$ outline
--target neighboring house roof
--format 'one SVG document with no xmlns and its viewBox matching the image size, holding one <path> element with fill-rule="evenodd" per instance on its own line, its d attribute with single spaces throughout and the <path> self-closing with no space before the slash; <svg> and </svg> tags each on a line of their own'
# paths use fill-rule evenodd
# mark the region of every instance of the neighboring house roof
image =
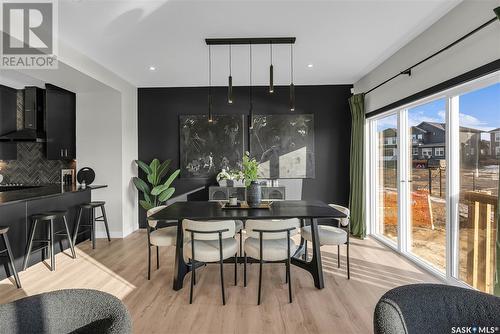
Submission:
<svg viewBox="0 0 500 334">
<path fill-rule="evenodd" d="M 437 128 L 441 130 L 445 131 L 445 123 L 428 122 L 423 122 L 420 124 L 428 124 Z"/>
<path fill-rule="evenodd" d="M 467 132 L 471 133 L 469 132 L 476 133 L 482 133 L 483 131 L 477 129 L 466 127 L 460 126 L 460 132 Z"/>
<path fill-rule="evenodd" d="M 412 133 L 415 132 L 422 133 L 426 133 L 427 131 L 418 127 L 419 126 L 412 126 Z"/>
<path fill-rule="evenodd" d="M 492 133 L 496 132 L 500 132 L 500 128 L 495 128 L 497 129 L 494 129 L 488 132 Z"/>
</svg>

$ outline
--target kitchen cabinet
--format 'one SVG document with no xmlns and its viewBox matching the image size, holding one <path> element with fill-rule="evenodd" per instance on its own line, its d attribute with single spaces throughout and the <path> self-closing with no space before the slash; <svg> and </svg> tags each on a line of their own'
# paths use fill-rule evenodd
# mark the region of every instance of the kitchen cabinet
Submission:
<svg viewBox="0 0 500 334">
<path fill-rule="evenodd" d="M 76 95 L 72 92 L 50 84 L 46 84 L 45 97 L 45 123 L 47 140 L 46 147 L 46 151 L 47 159 L 52 160 L 70 160 L 76 158 Z"/>
<path fill-rule="evenodd" d="M 16 121 L 17 99 L 17 90 L 6 86 L 0 85 L 0 136 L 5 134 L 16 130 Z M 17 147 L 16 143 L 10 142 L 0 142 L 0 160 L 13 160 L 17 159 Z"/>
</svg>

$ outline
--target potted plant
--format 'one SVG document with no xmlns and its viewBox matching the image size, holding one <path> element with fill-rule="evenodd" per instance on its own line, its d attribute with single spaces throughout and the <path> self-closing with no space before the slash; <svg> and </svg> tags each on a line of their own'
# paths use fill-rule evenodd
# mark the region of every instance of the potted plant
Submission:
<svg viewBox="0 0 500 334">
<path fill-rule="evenodd" d="M 244 173 L 240 170 L 234 170 L 230 172 L 231 178 L 233 181 L 234 188 L 235 187 L 240 187 L 244 186 L 244 182 L 245 178 Z"/>
<path fill-rule="evenodd" d="M 250 207 L 259 207 L 261 202 L 261 186 L 257 183 L 258 173 L 258 168 L 259 164 L 255 158 L 251 158 L 248 150 L 243 157 L 243 161 L 242 163 L 246 189 L 247 197 L 246 195 L 247 202 Z"/>
<path fill-rule="evenodd" d="M 147 182 L 137 177 L 133 177 L 133 183 L 139 191 L 143 193 L 144 199 L 139 201 L 141 206 L 146 210 L 149 210 L 165 203 L 170 198 L 171 198 L 175 191 L 175 187 L 170 187 L 172 183 L 178 176 L 180 172 L 180 169 L 175 170 L 171 175 L 167 177 L 167 174 L 169 170 L 170 160 L 166 160 L 162 164 L 158 159 L 154 159 L 149 165 L 146 163 L 139 160 L 135 160 L 136 164 L 144 171 L 147 177 Z"/>
<path fill-rule="evenodd" d="M 216 179 L 220 187 L 224 187 L 229 186 L 228 183 L 228 181 L 232 179 L 230 173 L 229 173 L 224 169 L 223 168 L 221 172 L 217 174 Z"/>
</svg>

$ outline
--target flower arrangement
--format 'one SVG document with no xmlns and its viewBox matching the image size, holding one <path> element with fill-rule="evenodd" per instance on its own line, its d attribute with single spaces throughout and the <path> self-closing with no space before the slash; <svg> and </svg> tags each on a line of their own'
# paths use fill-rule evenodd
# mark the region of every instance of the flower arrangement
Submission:
<svg viewBox="0 0 500 334">
<path fill-rule="evenodd" d="M 258 178 L 258 168 L 259 164 L 256 160 L 255 158 L 250 158 L 250 152 L 246 151 L 242 162 L 244 179 L 245 181 L 245 186 L 249 186 L 252 181 L 256 181 Z"/>
</svg>

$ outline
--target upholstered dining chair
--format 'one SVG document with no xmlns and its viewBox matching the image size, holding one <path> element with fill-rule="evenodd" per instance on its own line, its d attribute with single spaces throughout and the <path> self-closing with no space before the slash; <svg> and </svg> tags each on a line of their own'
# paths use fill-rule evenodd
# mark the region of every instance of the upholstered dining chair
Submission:
<svg viewBox="0 0 500 334">
<path fill-rule="evenodd" d="M 200 264 L 213 263 L 220 263 L 220 277 L 223 305 L 225 305 L 225 296 L 223 266 L 224 260 L 233 257 L 235 268 L 234 275 L 235 285 L 237 285 L 237 262 L 238 244 L 235 238 L 235 220 L 219 221 L 195 221 L 184 218 L 182 227 L 188 240 L 184 245 L 184 257 L 191 269 L 191 274 L 190 295 L 189 300 L 191 305 L 193 298 L 193 291 L 196 278 L 196 269 Z"/>
<path fill-rule="evenodd" d="M 301 222 L 297 219 L 288 219 L 284 220 L 246 220 L 245 229 L 247 237 L 244 243 L 244 285 L 246 288 L 247 282 L 247 256 L 260 261 L 259 264 L 258 306 L 261 302 L 262 278 L 262 271 L 263 263 L 285 263 L 286 271 L 286 283 L 288 283 L 289 297 L 290 304 L 292 301 L 292 294 L 290 268 L 291 258 L 295 253 L 298 247 L 291 238 L 297 233 Z"/>
<path fill-rule="evenodd" d="M 334 204 L 328 204 L 332 207 L 345 214 L 348 217 L 337 219 L 337 227 L 321 225 L 318 228 L 319 241 L 321 246 L 326 245 L 337 245 L 337 259 L 339 269 L 340 267 L 340 245 L 346 244 L 347 274 L 348 279 L 350 279 L 349 250 L 350 219 L 350 212 L 348 208 Z M 305 260 L 307 260 L 307 241 L 312 241 L 311 226 L 305 226 L 301 228 L 301 236 L 305 241 Z"/>
<path fill-rule="evenodd" d="M 147 232 L 148 244 L 148 280 L 150 280 L 151 272 L 151 248 L 156 246 L 156 259 L 157 269 L 159 269 L 160 262 L 159 259 L 159 247 L 165 247 L 172 246 L 176 244 L 177 232 L 177 227 L 173 226 L 158 228 L 158 221 L 154 220 L 148 220 Z M 152 215 L 165 208 L 167 206 L 159 206 L 151 209 L 147 211 L 147 217 Z"/>
</svg>

